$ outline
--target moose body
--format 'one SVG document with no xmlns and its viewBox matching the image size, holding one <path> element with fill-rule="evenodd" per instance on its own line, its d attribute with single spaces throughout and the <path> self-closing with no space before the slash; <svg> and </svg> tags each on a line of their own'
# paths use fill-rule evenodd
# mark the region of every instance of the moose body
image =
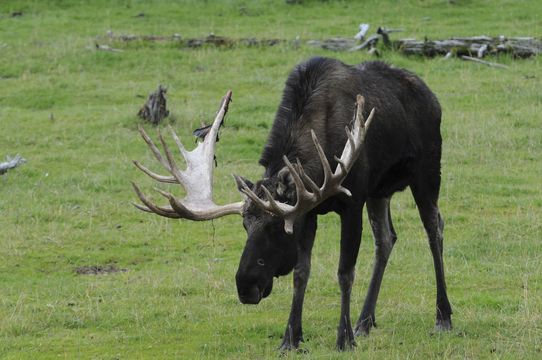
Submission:
<svg viewBox="0 0 542 360">
<path fill-rule="evenodd" d="M 239 190 L 247 196 L 244 202 L 219 207 L 212 215 L 199 215 L 198 208 L 188 211 L 188 201 L 182 203 L 166 193 L 172 208 L 155 207 L 135 188 L 147 208 L 137 207 L 165 216 L 204 220 L 230 213 L 241 213 L 248 238 L 235 276 L 240 302 L 255 305 L 271 293 L 274 277 L 285 275 L 293 270 L 294 290 L 291 310 L 281 346 L 282 350 L 297 348 L 302 340 L 302 307 L 311 265 L 311 252 L 317 227 L 317 216 L 332 211 L 340 215 L 341 222 L 340 253 L 338 276 L 341 293 L 341 308 L 336 347 L 341 350 L 355 345 L 354 335 L 367 335 L 375 323 L 375 307 L 387 261 L 397 238 L 390 215 L 390 199 L 394 193 L 410 187 L 428 237 L 436 274 L 436 328 L 442 330 L 451 329 L 451 307 L 447 298 L 442 256 L 443 244 L 443 222 L 438 207 L 440 180 L 441 138 L 440 131 L 441 110 L 437 99 L 420 78 L 405 70 L 394 68 L 382 62 L 370 62 L 349 66 L 337 60 L 317 57 L 299 64 L 288 77 L 279 108 L 260 160 L 265 169 L 263 179 L 253 184 L 246 179 L 236 178 Z M 365 205 L 375 240 L 375 261 L 366 300 L 353 330 L 350 318 L 350 297 L 362 232 L 362 211 Z M 278 208 L 274 201 L 293 207 L 300 198 L 299 175 L 316 192 L 318 186 L 329 183 L 325 176 L 325 159 L 334 168 L 348 170 L 338 182 L 337 186 L 346 188 L 316 202 L 314 207 L 297 215 L 289 232 L 286 218 L 269 214 Z M 350 144 L 355 147 L 344 128 L 351 128 L 357 111 L 366 118 L 369 113 L 366 109 L 376 109 L 358 153 L 347 167 L 343 163 L 341 153 Z M 364 110 L 356 110 L 355 101 L 360 93 L 365 100 Z M 174 178 L 154 177 L 161 182 L 177 182 Z M 262 201 L 268 199 L 267 208 L 262 208 Z M 171 162 L 166 168 L 175 170 Z M 144 172 L 151 172 L 136 163 Z M 318 156 L 318 145 L 323 155 Z"/>
<path fill-rule="evenodd" d="M 354 114 L 354 100 L 359 93 L 366 98 L 366 109 L 376 108 L 375 117 L 367 134 L 361 154 L 342 185 L 352 192 L 351 198 L 343 195 L 331 197 L 308 213 L 296 225 L 293 235 L 289 236 L 282 231 L 281 220 L 270 216 L 249 202 L 245 207 L 244 222 L 249 236 L 236 277 L 239 296 L 242 303 L 257 303 L 271 292 L 273 276 L 283 275 L 294 269 L 294 296 L 290 316 L 282 344 L 283 348 L 297 347 L 302 339 L 301 315 L 304 293 L 310 273 L 310 257 L 317 225 L 317 215 L 333 211 L 340 215 L 341 223 L 340 253 L 338 277 L 342 295 L 340 323 L 338 331 L 337 346 L 341 349 L 354 343 L 349 311 L 350 295 L 362 232 L 362 210 L 365 203 L 376 243 L 375 264 L 366 300 L 355 329 L 356 334 L 368 334 L 375 321 L 375 307 L 385 267 L 396 238 L 390 215 L 390 197 L 410 185 L 429 239 L 437 276 L 437 328 L 451 328 L 451 308 L 447 298 L 442 263 L 442 222 L 437 205 L 440 182 L 441 138 L 440 131 L 441 109 L 435 96 L 418 77 L 404 70 L 393 68 L 381 62 L 369 62 L 353 67 L 332 59 L 314 58 L 297 66 L 289 76 L 277 114 L 260 162 L 265 168 L 264 179 L 251 187 L 262 198 L 261 185 L 265 185 L 277 198 L 290 203 L 294 201 L 293 186 L 284 170 L 283 153 L 292 161 L 299 159 L 304 171 L 317 182 L 321 182 L 322 168 L 310 136 L 310 129 L 314 130 L 333 168 L 333 155 L 340 155 L 346 141 L 344 128 L 351 125 Z"/>
</svg>

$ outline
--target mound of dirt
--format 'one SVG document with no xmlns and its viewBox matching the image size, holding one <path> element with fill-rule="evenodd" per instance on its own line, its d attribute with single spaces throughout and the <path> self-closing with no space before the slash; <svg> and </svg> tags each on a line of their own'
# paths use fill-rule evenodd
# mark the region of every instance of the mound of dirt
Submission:
<svg viewBox="0 0 542 360">
<path fill-rule="evenodd" d="M 82 266 L 78 267 L 73 270 L 80 275 L 98 275 L 114 273 L 121 272 L 126 272 L 128 269 L 119 268 L 113 264 L 106 265 L 102 265 Z"/>
</svg>

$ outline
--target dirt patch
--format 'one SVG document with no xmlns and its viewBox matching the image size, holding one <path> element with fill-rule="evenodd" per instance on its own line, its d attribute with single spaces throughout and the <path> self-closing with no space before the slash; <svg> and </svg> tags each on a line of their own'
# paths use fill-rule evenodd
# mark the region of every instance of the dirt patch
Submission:
<svg viewBox="0 0 542 360">
<path fill-rule="evenodd" d="M 74 270 L 77 274 L 82 275 L 100 275 L 121 272 L 125 272 L 128 270 L 123 268 L 119 268 L 113 264 L 106 265 L 101 265 L 83 266 L 75 268 Z"/>
</svg>

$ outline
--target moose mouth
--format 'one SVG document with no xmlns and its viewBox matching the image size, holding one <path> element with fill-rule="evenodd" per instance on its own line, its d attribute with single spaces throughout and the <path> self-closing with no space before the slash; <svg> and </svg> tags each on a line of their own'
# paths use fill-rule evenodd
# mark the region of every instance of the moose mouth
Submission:
<svg viewBox="0 0 542 360">
<path fill-rule="evenodd" d="M 267 283 L 262 290 L 258 285 L 253 285 L 244 291 L 238 293 L 240 300 L 242 304 L 257 304 L 264 298 L 270 295 L 272 290 L 273 284 L 272 280 Z"/>
</svg>

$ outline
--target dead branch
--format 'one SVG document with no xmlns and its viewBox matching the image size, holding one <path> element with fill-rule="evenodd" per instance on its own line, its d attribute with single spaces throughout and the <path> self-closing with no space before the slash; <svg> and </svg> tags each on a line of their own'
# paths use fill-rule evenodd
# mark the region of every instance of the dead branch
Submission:
<svg viewBox="0 0 542 360">
<path fill-rule="evenodd" d="M 137 115 L 141 118 L 155 125 L 159 124 L 163 118 L 167 117 L 169 113 L 166 106 L 166 99 L 165 94 L 167 93 L 167 89 L 161 85 L 159 85 L 158 89 L 154 92 L 150 94 L 145 104 L 142 106 Z"/>
<path fill-rule="evenodd" d="M 370 25 L 369 24 L 361 23 L 359 26 L 359 31 L 354 37 L 355 39 L 359 41 L 363 41 L 370 27 Z"/>
<path fill-rule="evenodd" d="M 97 42 L 95 45 L 96 50 L 102 51 L 115 52 L 123 52 L 123 50 L 119 49 L 111 48 L 110 46 L 106 45 L 99 45 Z"/>
<path fill-rule="evenodd" d="M 381 35 L 385 46 L 388 47 L 392 46 L 391 45 L 391 42 L 389 37 L 389 33 L 390 34 L 394 32 L 400 32 L 404 30 L 400 29 L 389 29 L 382 27 L 378 27 L 377 32 L 378 35 Z"/>
<path fill-rule="evenodd" d="M 507 69 L 508 67 L 508 66 L 501 64 L 490 62 L 482 60 L 481 59 L 463 55 L 462 57 L 461 55 L 461 59 L 469 61 L 471 61 L 486 65 L 492 67 L 504 68 Z"/>
<path fill-rule="evenodd" d="M 349 48 L 348 51 L 356 51 L 361 50 L 368 47 L 371 48 L 375 47 L 380 37 L 380 35 L 372 35 L 365 41 L 362 44 Z"/>
<path fill-rule="evenodd" d="M 488 48 L 488 44 L 482 44 L 478 50 L 477 55 L 478 58 L 483 58 L 487 52 Z"/>
<path fill-rule="evenodd" d="M 19 155 L 16 155 L 13 159 L 9 156 L 6 157 L 6 162 L 4 162 L 0 163 L 0 175 L 4 175 L 7 171 L 12 169 L 26 162 L 26 160 Z"/>
</svg>

